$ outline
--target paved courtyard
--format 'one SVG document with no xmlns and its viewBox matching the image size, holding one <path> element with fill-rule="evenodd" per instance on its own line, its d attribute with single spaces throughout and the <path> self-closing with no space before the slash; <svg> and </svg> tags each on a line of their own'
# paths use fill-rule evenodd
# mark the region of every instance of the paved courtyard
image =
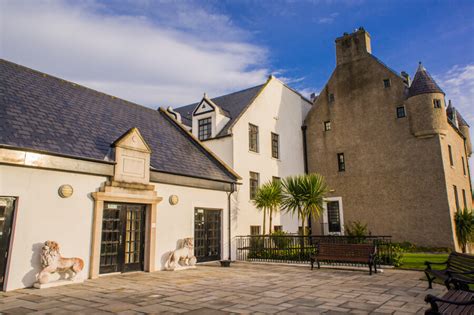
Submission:
<svg viewBox="0 0 474 315">
<path fill-rule="evenodd" d="M 434 289 L 427 291 L 427 282 L 419 280 L 423 277 L 423 272 L 390 270 L 371 276 L 367 272 L 323 269 L 310 271 L 308 267 L 237 263 L 230 268 L 222 268 L 217 265 L 199 265 L 197 269 L 172 272 L 136 273 L 103 277 L 80 284 L 44 289 L 26 289 L 0 293 L 0 313 L 10 314 L 41 313 L 108 314 L 112 313 L 127 314 L 154 313 L 217 314 L 239 313 L 244 314 L 261 314 L 265 313 L 288 314 L 292 313 L 307 314 L 338 314 L 343 313 L 370 314 L 407 314 L 422 313 L 427 307 L 423 300 L 426 293 L 439 294 L 445 290 L 442 286 L 435 285 Z"/>
</svg>

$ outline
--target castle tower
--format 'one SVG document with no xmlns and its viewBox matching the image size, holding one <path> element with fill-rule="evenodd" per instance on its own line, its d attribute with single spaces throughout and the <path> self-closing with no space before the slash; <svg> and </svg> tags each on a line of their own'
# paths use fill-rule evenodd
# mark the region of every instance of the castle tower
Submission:
<svg viewBox="0 0 474 315">
<path fill-rule="evenodd" d="M 472 153 L 472 146 L 469 129 L 470 131 L 470 127 L 468 124 L 459 112 L 452 106 L 451 101 L 449 101 L 449 104 L 447 110 L 447 114 L 448 118 L 452 121 L 463 135 L 465 137 L 465 141 L 467 154 L 470 157 Z"/>
<path fill-rule="evenodd" d="M 412 134 L 418 137 L 429 137 L 437 135 L 446 135 L 448 127 L 445 105 L 445 94 L 426 70 L 420 62 L 419 66 L 408 92 L 408 98 L 406 104 Z"/>
</svg>

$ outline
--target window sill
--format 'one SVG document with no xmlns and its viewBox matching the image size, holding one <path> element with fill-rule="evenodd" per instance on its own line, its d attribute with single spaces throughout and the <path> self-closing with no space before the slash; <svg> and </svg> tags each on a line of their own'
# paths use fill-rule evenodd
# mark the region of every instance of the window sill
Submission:
<svg viewBox="0 0 474 315">
<path fill-rule="evenodd" d="M 256 155 L 260 155 L 260 152 L 252 151 L 253 150 L 248 150 L 248 152 Z"/>
<path fill-rule="evenodd" d="M 271 159 L 277 161 L 277 162 L 281 162 L 281 159 L 279 158 L 271 157 Z"/>
</svg>

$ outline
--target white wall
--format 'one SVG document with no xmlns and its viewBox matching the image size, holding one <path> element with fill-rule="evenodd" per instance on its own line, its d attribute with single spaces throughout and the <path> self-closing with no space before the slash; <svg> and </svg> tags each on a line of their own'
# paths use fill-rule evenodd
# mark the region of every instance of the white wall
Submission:
<svg viewBox="0 0 474 315">
<path fill-rule="evenodd" d="M 163 269 L 164 263 L 168 257 L 170 251 L 176 249 L 177 240 L 189 237 L 194 237 L 194 209 L 199 208 L 222 209 L 222 232 L 221 236 L 222 240 L 222 258 L 227 258 L 227 222 L 228 218 L 227 201 L 227 196 L 226 192 L 162 184 L 156 184 L 157 195 L 164 198 L 157 208 L 157 214 L 156 231 L 157 235 L 156 248 L 156 269 L 159 270 Z M 169 202 L 170 195 L 176 195 L 180 198 L 178 204 L 173 206 Z"/>
<path fill-rule="evenodd" d="M 105 181 L 106 177 L 77 174 L 70 173 L 0 165 L 0 195 L 18 197 L 16 220 L 12 236 L 13 240 L 6 289 L 11 290 L 31 286 L 36 280 L 36 275 L 40 269 L 40 253 L 42 244 L 47 240 L 54 240 L 59 243 L 62 255 L 66 257 L 80 257 L 86 262 L 81 276 L 86 277 L 89 268 L 93 206 L 93 200 L 90 195 Z M 69 198 L 61 198 L 58 194 L 58 188 L 64 184 L 71 184 L 75 193 Z"/>
<path fill-rule="evenodd" d="M 250 225 L 262 225 L 262 215 L 251 202 L 249 195 L 249 171 L 260 172 L 260 185 L 272 179 L 272 176 L 283 178 L 290 175 L 304 174 L 304 164 L 303 143 L 301 127 L 304 119 L 311 106 L 297 94 L 286 87 L 277 79 L 272 78 L 263 91 L 238 121 L 232 130 L 234 146 L 233 159 L 233 168 L 242 178 L 243 185 L 239 187 L 234 212 L 239 215 L 234 230 L 236 235 L 248 235 L 250 231 Z M 283 225 L 283 230 L 293 233 L 298 231 L 297 217 L 279 213 L 274 215 L 272 225 Z M 249 152 L 248 126 L 249 122 L 259 127 L 259 153 Z M 280 143 L 280 159 L 274 159 L 271 155 L 271 132 L 278 134 Z M 269 224 L 267 220 L 267 232 Z"/>
<path fill-rule="evenodd" d="M 61 247 L 61 254 L 65 257 L 81 257 L 85 263 L 81 276 L 87 279 L 90 257 L 93 209 L 94 202 L 90 194 L 95 191 L 106 181 L 107 177 L 78 174 L 29 168 L 0 165 L 0 196 L 10 196 L 19 197 L 13 235 L 13 244 L 10 257 L 6 290 L 11 290 L 32 286 L 40 269 L 40 253 L 42 244 L 47 240 L 56 240 Z M 164 199 L 157 205 L 156 242 L 156 270 L 162 269 L 162 259 L 167 259 L 166 254 L 170 251 L 176 249 L 177 240 L 187 237 L 194 237 L 194 207 L 222 209 L 222 258 L 227 258 L 227 192 L 154 183 L 156 187 L 157 194 Z M 70 198 L 60 198 L 57 189 L 64 184 L 73 185 L 74 193 Z M 173 207 L 169 202 L 169 195 L 178 195 L 179 203 Z"/>
</svg>

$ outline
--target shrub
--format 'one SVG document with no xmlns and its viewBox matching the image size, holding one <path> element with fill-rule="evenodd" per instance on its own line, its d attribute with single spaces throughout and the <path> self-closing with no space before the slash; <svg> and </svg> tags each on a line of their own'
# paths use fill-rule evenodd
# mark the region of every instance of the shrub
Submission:
<svg viewBox="0 0 474 315">
<path fill-rule="evenodd" d="M 276 231 L 271 234 L 271 239 L 276 248 L 281 249 L 286 249 L 290 247 L 292 240 L 292 238 L 288 237 L 285 236 L 289 235 L 283 231 Z"/>
<path fill-rule="evenodd" d="M 367 234 L 368 236 L 368 231 L 367 224 L 363 224 L 359 221 L 355 221 L 351 222 L 347 222 L 349 223 L 345 226 L 345 230 L 346 234 L 350 237 L 353 237 L 354 242 L 357 243 L 363 243 L 366 238 Z"/>
<path fill-rule="evenodd" d="M 461 249 L 464 254 L 466 251 L 467 244 L 474 239 L 474 213 L 466 209 L 463 211 L 458 210 L 455 215 L 455 224 L 456 232 L 458 243 Z"/>
</svg>

